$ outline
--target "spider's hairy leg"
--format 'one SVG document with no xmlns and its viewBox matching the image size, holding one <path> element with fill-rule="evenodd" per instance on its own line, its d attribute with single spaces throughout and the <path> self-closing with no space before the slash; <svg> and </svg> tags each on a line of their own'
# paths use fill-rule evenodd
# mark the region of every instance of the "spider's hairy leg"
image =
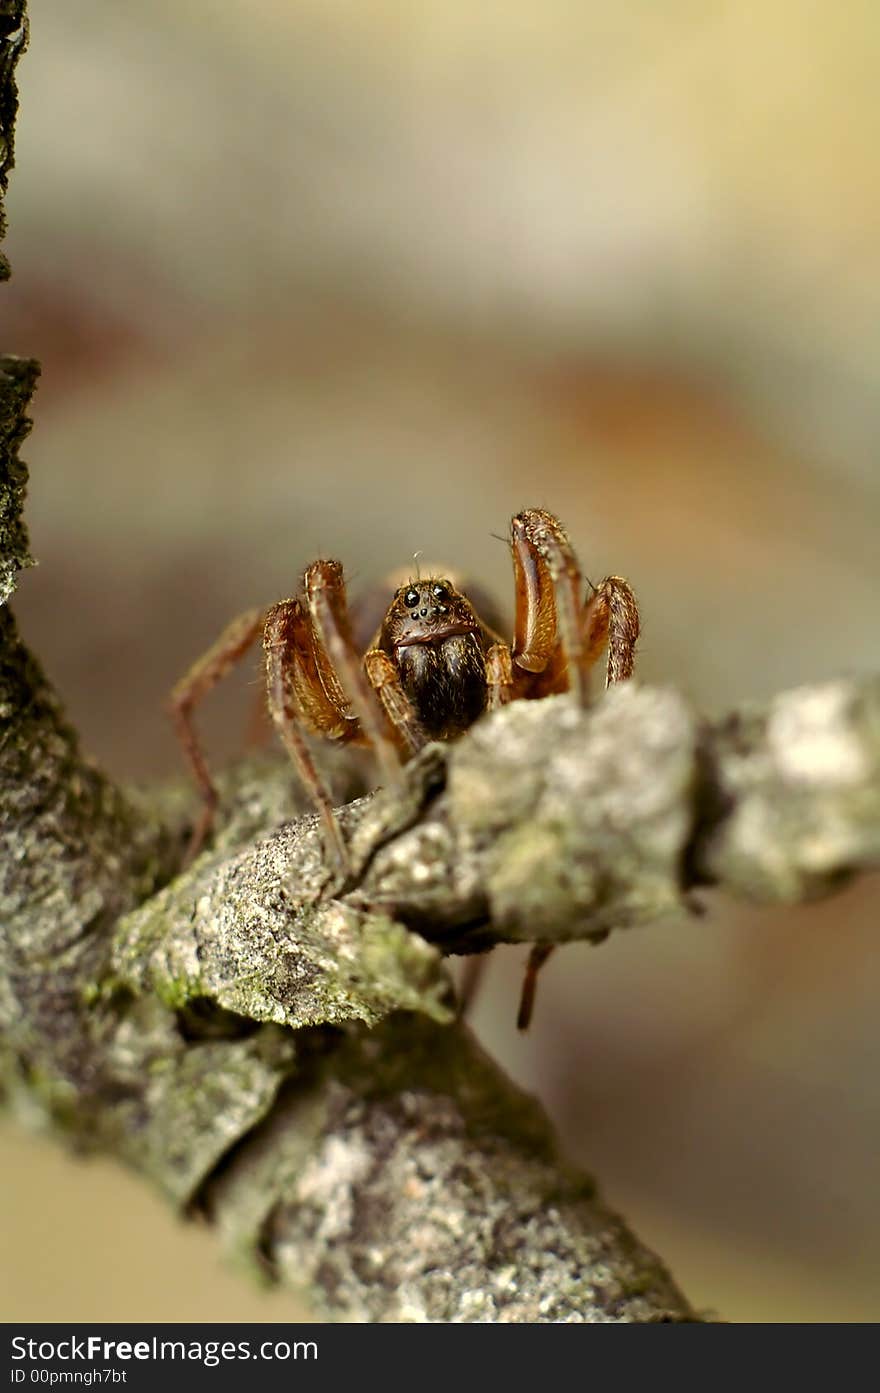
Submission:
<svg viewBox="0 0 880 1393">
<path fill-rule="evenodd" d="M 488 710 L 494 710 L 510 702 L 514 695 L 514 678 L 512 658 L 509 646 L 503 643 L 495 643 L 489 649 L 486 656 L 486 678 L 488 689 Z"/>
<path fill-rule="evenodd" d="M 541 968 L 553 952 L 556 945 L 539 943 L 531 947 L 522 988 L 517 1020 L 517 1028 L 524 1032 L 530 1024 L 533 1012 L 538 975 Z"/>
<path fill-rule="evenodd" d="M 348 853 L 334 810 L 329 790 L 319 772 L 303 735 L 302 724 L 307 723 L 317 730 L 331 735 L 337 731 L 340 714 L 319 683 L 313 629 L 298 600 L 286 600 L 275 605 L 268 611 L 263 636 L 266 667 L 267 701 L 274 724 L 308 794 L 320 812 L 330 853 L 344 870 L 348 865 Z"/>
<path fill-rule="evenodd" d="M 583 635 L 582 577 L 568 537 L 558 520 L 550 512 L 532 508 L 515 516 L 511 522 L 511 538 L 516 590 L 516 622 L 513 655 L 516 664 L 527 671 L 537 673 L 546 671 L 559 643 L 566 663 L 568 687 L 582 703 L 586 694 L 586 666 Z"/>
<path fill-rule="evenodd" d="M 376 692 L 394 731 L 404 757 L 408 760 L 427 744 L 427 737 L 413 705 L 404 691 L 399 674 L 390 656 L 381 649 L 371 649 L 364 657 L 364 669 L 372 689 Z"/>
<path fill-rule="evenodd" d="M 596 588 L 586 608 L 583 631 L 587 666 L 591 666 L 596 661 L 607 640 L 608 650 L 606 674 L 606 686 L 629 678 L 633 670 L 635 650 L 640 631 L 639 609 L 633 592 L 627 581 L 621 577 L 611 576 L 603 580 Z"/>
<path fill-rule="evenodd" d="M 218 795 L 194 725 L 195 708 L 211 690 L 244 655 L 257 637 L 263 625 L 263 610 L 251 610 L 232 621 L 213 644 L 175 685 L 169 697 L 168 708 L 184 753 L 202 798 L 202 811 L 193 828 L 184 863 L 189 864 L 201 849 L 212 827 L 218 801 Z"/>
<path fill-rule="evenodd" d="M 388 733 L 384 713 L 367 681 L 352 638 L 341 564 L 335 561 L 318 561 L 306 570 L 304 580 L 308 604 L 317 635 L 338 683 L 348 699 L 366 737 L 375 750 L 382 773 L 387 783 L 393 787 L 401 783 L 401 765 L 395 745 Z"/>
</svg>

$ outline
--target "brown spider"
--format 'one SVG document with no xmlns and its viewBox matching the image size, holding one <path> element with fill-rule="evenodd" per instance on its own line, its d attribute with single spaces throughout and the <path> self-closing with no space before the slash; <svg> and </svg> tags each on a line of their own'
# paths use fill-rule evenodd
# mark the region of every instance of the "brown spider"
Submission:
<svg viewBox="0 0 880 1393">
<path fill-rule="evenodd" d="M 319 559 L 305 570 L 302 595 L 238 617 L 174 688 L 169 705 L 181 743 L 203 798 L 203 808 L 190 842 L 189 859 L 197 853 L 212 827 L 218 796 L 192 722 L 196 705 L 246 651 L 262 630 L 269 712 L 308 793 L 321 815 L 330 854 L 345 868 L 347 851 L 328 790 L 304 737 L 306 731 L 342 742 L 374 747 L 385 782 L 399 784 L 401 765 L 431 740 L 452 739 L 464 732 L 482 713 L 519 698 L 534 699 L 569 690 L 584 702 L 588 671 L 608 645 L 606 685 L 630 677 L 639 626 L 638 606 L 626 580 L 613 576 L 586 588 L 565 530 L 551 513 L 531 508 L 511 520 L 510 541 L 514 567 L 516 610 L 513 643 L 508 645 L 481 620 L 470 602 L 448 578 L 413 578 L 396 590 L 373 642 L 362 659 L 353 641 L 341 563 Z M 538 943 L 530 956 L 519 1016 L 521 1029 L 529 1022 L 537 971 L 552 949 Z"/>
</svg>

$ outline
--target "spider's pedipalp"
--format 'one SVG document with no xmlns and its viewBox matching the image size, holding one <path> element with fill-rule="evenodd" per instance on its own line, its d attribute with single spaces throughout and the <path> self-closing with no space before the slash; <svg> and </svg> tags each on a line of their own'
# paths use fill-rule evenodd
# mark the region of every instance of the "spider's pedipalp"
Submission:
<svg viewBox="0 0 880 1393">
<path fill-rule="evenodd" d="M 514 676 L 511 652 L 509 646 L 503 643 L 493 643 L 486 654 L 486 678 L 489 690 L 487 706 L 489 710 L 494 710 L 509 703 L 514 698 Z"/>
<path fill-rule="evenodd" d="M 409 759 L 423 748 L 427 741 L 427 737 L 413 705 L 404 691 L 398 670 L 389 655 L 379 648 L 373 648 L 364 657 L 364 668 L 368 681 L 378 697 L 400 744 L 403 756 Z"/>
</svg>

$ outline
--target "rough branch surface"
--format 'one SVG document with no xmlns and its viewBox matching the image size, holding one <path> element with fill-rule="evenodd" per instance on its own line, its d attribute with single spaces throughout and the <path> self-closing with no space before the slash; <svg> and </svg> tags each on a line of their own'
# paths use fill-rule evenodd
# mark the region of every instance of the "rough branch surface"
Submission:
<svg viewBox="0 0 880 1393">
<path fill-rule="evenodd" d="M 696 1318 L 662 1265 L 601 1202 L 590 1181 L 561 1162 L 546 1117 L 485 1056 L 456 1016 L 443 955 L 481 950 L 501 941 L 568 942 L 682 913 L 695 887 L 714 884 L 757 899 L 797 899 L 833 891 L 844 878 L 880 860 L 880 682 L 842 683 L 785 694 L 765 707 L 708 727 L 674 693 L 621 686 L 585 712 L 566 698 L 516 704 L 483 721 L 455 747 L 431 747 L 409 767 L 404 794 L 359 796 L 359 772 L 342 758 L 330 767 L 355 870 L 344 884 L 326 866 L 315 817 L 304 813 L 285 762 L 250 762 L 229 773 L 223 787 L 223 820 L 214 844 L 186 874 L 178 875 L 193 804 L 179 787 L 139 797 L 119 789 L 85 758 L 51 686 L 19 638 L 6 602 L 29 555 L 21 514 L 26 476 L 18 455 L 38 365 L 9 357 L 0 361 L 0 1092 L 32 1118 L 36 1108 L 73 1146 L 116 1153 L 147 1176 L 184 1212 L 202 1211 L 253 1268 L 306 1291 L 317 1311 L 356 1320 L 648 1321 Z M 20 0 L 0 0 L 0 197 L 12 159 L 13 68 L 26 34 Z"/>
<path fill-rule="evenodd" d="M 880 859 L 880 683 L 836 684 L 780 696 L 766 709 L 706 727 L 674 693 L 622 686 L 585 713 L 564 698 L 508 707 L 450 749 L 432 748 L 410 766 L 403 798 L 380 793 L 347 803 L 342 815 L 357 871 L 341 885 L 327 868 L 314 815 L 302 816 L 285 762 L 242 764 L 224 782 L 224 820 L 215 845 L 186 874 L 174 876 L 186 840 L 188 803 L 179 791 L 158 792 L 150 803 L 126 797 L 83 759 L 56 699 L 3 609 L 0 624 L 2 926 L 0 1005 L 7 1091 L 30 1099 L 79 1146 L 112 1149 L 150 1176 L 178 1206 L 204 1209 L 236 1251 L 273 1276 L 306 1288 L 318 1310 L 344 1319 L 493 1320 L 645 1320 L 694 1318 L 661 1265 L 559 1160 L 545 1118 L 488 1061 L 455 1017 L 442 953 L 472 951 L 498 941 L 583 939 L 681 912 L 694 885 L 717 882 L 738 893 L 789 900 L 824 892 Z M 353 789 L 342 763 L 335 773 L 340 797 Z"/>
<path fill-rule="evenodd" d="M 567 697 L 514 705 L 480 723 L 467 738 L 448 748 L 434 747 L 408 767 L 404 800 L 381 793 L 348 804 L 341 815 L 357 869 L 350 884 L 336 884 L 324 860 L 317 819 L 282 820 L 278 803 L 291 777 L 284 765 L 242 766 L 226 786 L 228 821 L 215 851 L 120 923 L 113 949 L 114 972 L 133 991 L 155 991 L 171 1005 L 204 996 L 251 1018 L 295 1026 L 360 1020 L 372 1025 L 395 1008 L 418 1010 L 441 1023 L 451 1017 L 441 954 L 479 951 L 499 942 L 599 940 L 609 931 L 687 912 L 695 886 L 717 884 L 752 899 L 798 901 L 836 888 L 847 875 L 880 862 L 880 680 L 799 689 L 775 698 L 767 707 L 711 725 L 702 724 L 675 693 L 627 685 L 611 689 L 591 711 L 581 711 Z M 260 835 L 254 836 L 253 811 L 266 796 L 275 803 Z M 242 836 L 239 805 L 247 808 L 247 838 Z"/>
<path fill-rule="evenodd" d="M 6 225 L 4 205 L 9 173 L 14 163 L 14 128 L 18 102 L 15 78 L 15 67 L 27 44 L 28 32 L 24 0 L 0 0 L 0 242 L 5 235 Z M 0 282 L 9 277 L 9 263 L 0 251 Z"/>
<path fill-rule="evenodd" d="M 55 694 L 2 605 L 0 626 L 0 1092 L 32 1122 L 37 1111 L 73 1146 L 115 1152 L 151 1179 L 181 1211 L 202 1210 L 252 1268 L 305 1291 L 318 1313 L 349 1320 L 648 1321 L 696 1318 L 661 1264 L 596 1197 L 591 1182 L 561 1162 L 546 1118 L 485 1056 L 455 1016 L 440 951 L 391 912 L 390 890 L 405 883 L 386 861 L 399 839 L 416 834 L 446 783 L 445 760 L 434 751 L 412 771 L 408 795 L 392 803 L 375 796 L 350 804 L 344 813 L 362 872 L 351 887 L 332 884 L 311 815 L 303 818 L 285 765 L 243 767 L 225 782 L 225 823 L 214 846 L 186 876 L 174 878 L 187 838 L 188 801 L 179 790 L 159 791 L 150 802 L 124 794 L 83 756 Z M 17 538 L 25 476 L 16 455 L 35 366 L 14 363 L 0 378 L 0 408 L 7 424 L 0 455 L 0 504 Z M 422 915 L 435 905 L 444 930 L 443 895 L 431 879 L 431 848 L 440 824 L 426 835 L 415 876 Z M 485 892 L 461 882 L 451 894 L 448 927 L 461 927 L 464 905 L 484 913 Z M 2 556 L 12 585 L 25 556 L 15 543 Z M 355 774 L 343 765 L 333 773 L 339 797 L 351 795 Z"/>
</svg>

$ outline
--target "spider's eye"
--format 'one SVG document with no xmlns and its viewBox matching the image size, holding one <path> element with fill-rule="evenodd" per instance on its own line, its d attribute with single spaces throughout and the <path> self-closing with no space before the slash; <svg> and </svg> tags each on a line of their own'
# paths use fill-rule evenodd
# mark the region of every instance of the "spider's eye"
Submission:
<svg viewBox="0 0 880 1393">
<path fill-rule="evenodd" d="M 404 602 L 407 607 L 414 608 L 419 602 L 419 594 L 415 589 L 411 588 L 404 594 Z"/>
<path fill-rule="evenodd" d="M 432 593 L 435 598 L 440 599 L 449 599 L 449 593 L 446 586 L 441 584 L 437 584 L 432 587 Z"/>
</svg>

